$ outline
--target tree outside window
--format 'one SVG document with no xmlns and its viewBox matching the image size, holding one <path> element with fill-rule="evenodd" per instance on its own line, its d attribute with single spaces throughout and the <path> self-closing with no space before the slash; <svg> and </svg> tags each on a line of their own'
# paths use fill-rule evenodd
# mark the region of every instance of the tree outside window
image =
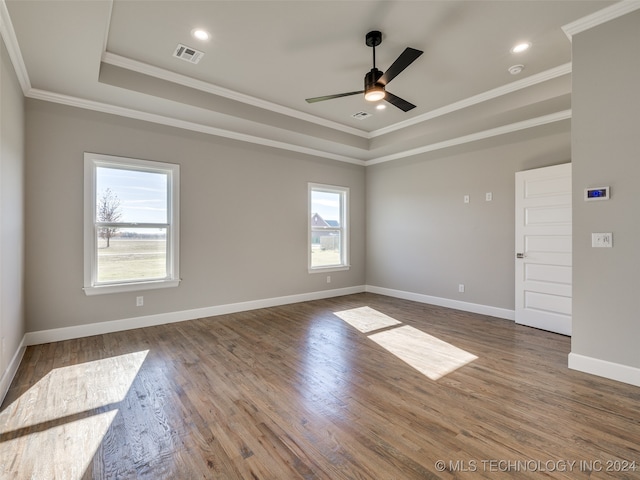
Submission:
<svg viewBox="0 0 640 480">
<path fill-rule="evenodd" d="M 111 188 L 106 188 L 98 198 L 97 211 L 97 221 L 105 223 L 116 223 L 121 220 L 122 217 L 121 202 L 118 196 L 112 192 Z M 110 241 L 117 233 L 119 229 L 116 227 L 103 227 L 98 230 L 99 237 L 106 240 L 106 248 L 110 248 Z"/>
</svg>

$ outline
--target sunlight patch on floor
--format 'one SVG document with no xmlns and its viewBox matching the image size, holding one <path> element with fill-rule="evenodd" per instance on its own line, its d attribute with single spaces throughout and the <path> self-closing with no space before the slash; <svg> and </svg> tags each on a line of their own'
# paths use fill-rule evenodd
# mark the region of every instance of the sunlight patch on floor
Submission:
<svg viewBox="0 0 640 480">
<path fill-rule="evenodd" d="M 116 409 L 52 427 L 4 442 L 0 443 L 0 457 L 9 460 L 0 464 L 0 478 L 62 479 L 77 480 L 82 479 L 87 468 L 118 411 Z M 28 447 L 20 449 L 20 445 L 25 446 L 25 440 Z"/>
<path fill-rule="evenodd" d="M 370 335 L 369 338 L 432 380 L 437 380 L 478 358 L 474 355 L 415 328 L 411 326 L 406 325 Z"/>
<path fill-rule="evenodd" d="M 367 337 L 432 380 L 436 380 L 479 358 L 472 354 L 409 325 L 404 325 L 399 321 L 368 306 L 333 313 L 338 317 L 363 333 L 370 333 Z"/>
<path fill-rule="evenodd" d="M 366 333 L 402 323 L 370 307 L 366 306 L 365 307 L 361 307 L 334 313 L 337 316 L 360 331 Z"/>
<path fill-rule="evenodd" d="M 54 369 L 48 373 L 0 414 L 0 433 L 4 433 L 76 414 L 121 401 L 127 393 L 148 352 L 142 351 Z"/>
<path fill-rule="evenodd" d="M 15 478 L 17 472 L 25 478 L 63 478 L 73 480 L 80 480 L 103 439 L 118 411 L 117 406 L 126 396 L 148 353 L 146 350 L 99 360 L 53 369 L 3 411 L 0 415 L 0 458 L 12 460 L 0 463 L 0 478 Z"/>
</svg>

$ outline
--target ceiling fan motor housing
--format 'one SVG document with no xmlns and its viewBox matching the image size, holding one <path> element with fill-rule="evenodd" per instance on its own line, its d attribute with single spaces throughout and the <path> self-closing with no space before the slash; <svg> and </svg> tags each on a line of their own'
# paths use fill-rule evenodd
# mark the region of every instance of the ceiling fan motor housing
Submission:
<svg viewBox="0 0 640 480">
<path fill-rule="evenodd" d="M 375 86 L 379 87 L 384 88 L 384 85 L 377 83 L 379 79 L 384 73 L 376 68 L 374 68 L 365 75 L 364 82 L 364 88 L 365 92 L 369 90 Z"/>
</svg>

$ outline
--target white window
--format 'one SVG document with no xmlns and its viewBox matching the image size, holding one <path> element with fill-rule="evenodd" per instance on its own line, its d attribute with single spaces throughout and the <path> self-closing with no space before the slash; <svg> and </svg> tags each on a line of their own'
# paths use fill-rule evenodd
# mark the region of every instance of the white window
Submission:
<svg viewBox="0 0 640 480">
<path fill-rule="evenodd" d="M 349 188 L 309 183 L 309 258 L 308 262 L 309 272 L 340 270 L 345 270 L 349 268 L 348 253 L 348 200 Z"/>
<path fill-rule="evenodd" d="M 179 165 L 89 153 L 85 153 L 85 163 L 84 290 L 87 295 L 132 291 L 177 286 L 179 282 Z"/>
</svg>

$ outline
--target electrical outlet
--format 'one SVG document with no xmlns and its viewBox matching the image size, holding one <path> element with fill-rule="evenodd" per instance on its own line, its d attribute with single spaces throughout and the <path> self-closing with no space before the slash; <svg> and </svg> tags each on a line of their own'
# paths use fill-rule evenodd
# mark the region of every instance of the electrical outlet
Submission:
<svg viewBox="0 0 640 480">
<path fill-rule="evenodd" d="M 139 307 L 143 306 L 144 304 L 144 300 L 143 296 L 140 296 L 136 297 L 136 306 Z"/>
<path fill-rule="evenodd" d="M 592 248 L 612 248 L 612 233 L 592 233 Z"/>
<path fill-rule="evenodd" d="M 331 283 L 331 276 L 327 276 L 326 279 L 327 284 Z"/>
<path fill-rule="evenodd" d="M 459 293 L 464 293 L 465 291 L 465 285 L 463 284 L 459 284 L 458 289 Z"/>
<path fill-rule="evenodd" d="M 485 195 L 485 199 L 487 202 L 492 201 L 492 192 L 487 192 Z"/>
</svg>

